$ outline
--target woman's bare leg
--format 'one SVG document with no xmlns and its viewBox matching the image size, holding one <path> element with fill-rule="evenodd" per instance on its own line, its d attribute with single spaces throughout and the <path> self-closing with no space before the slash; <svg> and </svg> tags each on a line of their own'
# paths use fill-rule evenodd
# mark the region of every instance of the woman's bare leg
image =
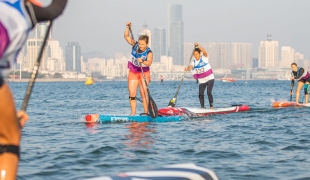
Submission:
<svg viewBox="0 0 310 180">
<path fill-rule="evenodd" d="M 4 83 L 0 88 L 0 101 L 1 99 L 0 108 L 0 145 L 11 145 L 20 146 L 20 140 L 21 136 L 19 123 L 17 119 L 14 101 L 13 96 L 7 83 Z M 0 156 L 0 179 L 8 180 L 9 179 L 16 179 L 16 177 L 18 166 L 19 159 L 18 159 L 17 155 L 10 153 L 2 153 Z"/>
<path fill-rule="evenodd" d="M 128 87 L 129 97 L 136 97 L 137 92 L 137 88 L 139 84 L 139 81 L 137 80 L 128 80 Z M 136 113 L 136 99 L 132 100 L 129 98 L 131 110 L 131 114 L 129 115 L 134 116 Z"/>
</svg>

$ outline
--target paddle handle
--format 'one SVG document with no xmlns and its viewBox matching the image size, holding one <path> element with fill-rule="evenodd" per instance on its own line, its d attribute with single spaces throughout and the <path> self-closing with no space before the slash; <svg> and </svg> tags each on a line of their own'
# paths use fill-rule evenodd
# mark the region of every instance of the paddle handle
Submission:
<svg viewBox="0 0 310 180">
<path fill-rule="evenodd" d="M 30 97 L 35 81 L 35 80 L 37 76 L 41 60 L 44 50 L 48 37 L 50 31 L 52 26 L 53 20 L 49 21 L 49 25 L 44 38 L 43 43 L 39 52 L 36 63 L 33 70 L 32 74 L 29 81 L 28 86 L 24 99 L 21 110 L 27 111 L 26 110 Z"/>
</svg>

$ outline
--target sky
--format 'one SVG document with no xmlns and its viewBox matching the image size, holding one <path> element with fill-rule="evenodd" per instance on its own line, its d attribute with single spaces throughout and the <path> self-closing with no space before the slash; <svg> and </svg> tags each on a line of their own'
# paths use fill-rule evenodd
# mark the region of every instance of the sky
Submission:
<svg viewBox="0 0 310 180">
<path fill-rule="evenodd" d="M 270 31 L 272 40 L 279 41 L 279 54 L 281 46 L 290 46 L 298 52 L 304 54 L 306 59 L 310 59 L 310 0 L 69 0 L 66 8 L 64 12 L 59 18 L 55 20 L 53 27 L 53 38 L 60 41 L 61 45 L 64 49 L 68 42 L 78 42 L 81 47 L 83 53 L 94 51 L 99 51 L 110 57 L 114 58 L 116 52 L 128 53 L 131 49 L 125 40 L 123 36 L 126 26 L 126 22 L 131 22 L 135 38 L 145 23 L 152 32 L 156 28 L 162 28 L 167 29 L 168 8 L 168 4 L 182 4 L 184 29 L 184 42 L 199 42 L 203 43 L 216 42 L 223 42 L 230 43 L 234 42 L 253 43 L 253 57 L 257 57 L 257 51 L 260 41 L 267 40 L 267 35 Z M 52 0 L 41 0 L 44 5 L 48 5 Z"/>
</svg>

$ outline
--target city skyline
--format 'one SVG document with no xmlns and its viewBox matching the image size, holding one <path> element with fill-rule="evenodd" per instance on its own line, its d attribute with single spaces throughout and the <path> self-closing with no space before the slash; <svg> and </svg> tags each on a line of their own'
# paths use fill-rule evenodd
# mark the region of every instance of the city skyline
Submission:
<svg viewBox="0 0 310 180">
<path fill-rule="evenodd" d="M 53 29 L 54 37 L 61 42 L 61 47 L 64 48 L 67 42 L 78 42 L 83 47 L 82 53 L 94 51 L 99 51 L 105 54 L 109 57 L 114 57 L 115 52 L 129 52 L 130 48 L 123 38 L 123 34 L 126 22 L 131 21 L 133 25 L 132 29 L 134 34 L 138 34 L 141 28 L 144 23 L 148 25 L 148 29 L 152 31 L 156 28 L 160 28 L 167 29 L 168 9 L 168 4 L 180 4 L 183 8 L 184 36 L 184 42 L 225 42 L 229 43 L 238 42 L 250 43 L 253 44 L 253 57 L 258 57 L 257 48 L 262 40 L 266 40 L 266 34 L 271 33 L 274 40 L 279 42 L 279 47 L 286 46 L 290 46 L 305 55 L 304 59 L 309 59 L 310 53 L 307 47 L 307 43 L 310 39 L 307 33 L 309 29 L 307 22 L 307 18 L 310 14 L 306 8 L 310 6 L 310 2 L 305 0 L 294 1 L 288 0 L 282 1 L 278 0 L 272 1 L 263 0 L 258 2 L 252 1 L 236 0 L 232 2 L 227 0 L 221 1 L 203 1 L 195 0 L 191 1 L 179 0 L 170 0 L 166 1 L 160 0 L 155 2 L 151 1 L 134 0 L 129 2 L 121 0 L 121 2 L 92 0 L 89 4 L 91 11 L 85 10 L 85 3 L 80 0 L 70 1 L 62 17 L 56 20 Z M 42 0 L 44 5 L 48 5 L 50 0 Z M 140 9 L 148 9 L 141 15 Z M 137 9 L 132 11 L 128 9 Z"/>
</svg>

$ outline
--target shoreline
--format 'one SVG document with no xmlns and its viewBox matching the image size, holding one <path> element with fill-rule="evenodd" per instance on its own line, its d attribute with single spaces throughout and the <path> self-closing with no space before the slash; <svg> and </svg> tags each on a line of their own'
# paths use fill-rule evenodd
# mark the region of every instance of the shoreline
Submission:
<svg viewBox="0 0 310 180">
<path fill-rule="evenodd" d="M 34 81 L 37 82 L 84 82 L 88 79 L 86 78 L 58 78 L 38 78 Z M 6 79 L 6 82 L 29 82 L 29 79 Z M 120 81 L 127 81 L 127 79 L 110 80 L 104 79 L 106 80 L 101 80 L 95 79 L 95 82 L 103 82 Z M 263 80 L 265 79 L 236 79 L 237 83 L 239 81 L 250 81 Z M 164 82 L 174 81 L 180 81 L 180 79 L 175 79 L 177 80 L 164 80 Z M 160 82 L 160 79 L 156 80 L 152 80 L 152 82 Z M 194 79 L 184 79 L 184 81 L 191 81 Z M 266 81 L 274 81 L 276 80 L 271 80 L 267 79 L 269 80 L 265 80 Z M 222 81 L 219 79 L 214 79 L 217 81 Z M 278 80 L 281 81 L 287 81 L 285 80 Z"/>
</svg>

